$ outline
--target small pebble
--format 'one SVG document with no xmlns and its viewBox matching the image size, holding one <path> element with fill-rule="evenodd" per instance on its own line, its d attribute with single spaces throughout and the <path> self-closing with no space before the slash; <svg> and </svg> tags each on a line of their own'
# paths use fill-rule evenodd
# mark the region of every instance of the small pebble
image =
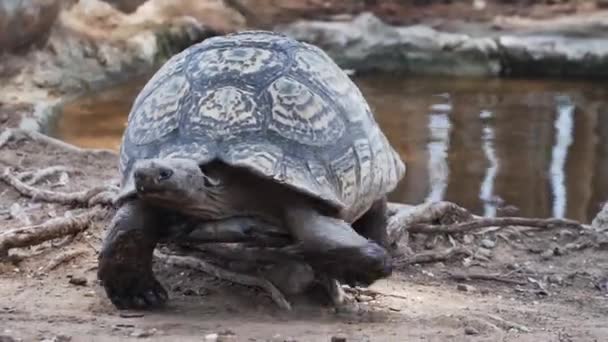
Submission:
<svg viewBox="0 0 608 342">
<path fill-rule="evenodd" d="M 550 275 L 547 280 L 548 280 L 549 283 L 558 285 L 562 285 L 564 281 L 563 277 L 559 275 Z"/>
<path fill-rule="evenodd" d="M 204 340 L 206 342 L 217 342 L 219 337 L 220 336 L 216 333 L 211 333 L 213 334 L 209 334 L 205 335 Z"/>
<path fill-rule="evenodd" d="M 346 342 L 347 340 L 346 336 L 341 334 L 337 335 L 335 335 L 331 337 L 331 342 Z"/>
<path fill-rule="evenodd" d="M 464 332 L 467 335 L 475 335 L 479 334 L 479 331 L 476 329 L 472 327 L 465 327 Z"/>
<path fill-rule="evenodd" d="M 134 330 L 130 335 L 131 337 L 142 338 L 146 338 L 151 336 L 155 334 L 156 333 L 156 329 L 154 328 L 149 330 L 138 329 Z"/>
<path fill-rule="evenodd" d="M 77 276 L 70 278 L 69 283 L 74 285 L 81 286 L 85 286 L 87 285 L 87 281 L 86 278 Z"/>
<path fill-rule="evenodd" d="M 554 255 L 554 250 L 552 249 L 548 249 L 541 253 L 541 257 L 543 260 L 547 260 L 553 257 Z"/>
<path fill-rule="evenodd" d="M 458 284 L 457 286 L 457 290 L 465 292 L 471 292 L 475 290 L 476 289 L 472 286 L 467 284 Z"/>
<path fill-rule="evenodd" d="M 486 238 L 486 239 L 481 240 L 481 246 L 483 246 L 485 248 L 490 249 L 494 248 L 496 244 L 495 241 L 491 240 Z"/>
<path fill-rule="evenodd" d="M 373 300 L 373 298 L 371 296 L 365 295 L 362 294 L 362 295 L 357 296 L 357 300 L 360 302 L 368 302 Z"/>
</svg>

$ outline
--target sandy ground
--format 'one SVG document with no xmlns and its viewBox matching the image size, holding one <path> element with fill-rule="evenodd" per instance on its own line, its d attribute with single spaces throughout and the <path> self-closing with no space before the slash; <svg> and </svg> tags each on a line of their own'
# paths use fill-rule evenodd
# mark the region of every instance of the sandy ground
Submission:
<svg viewBox="0 0 608 342">
<path fill-rule="evenodd" d="M 254 289 L 219 281 L 198 271 L 170 267 L 158 262 L 156 268 L 162 282 L 170 291 L 171 301 L 168 308 L 153 312 L 121 313 L 110 304 L 96 281 L 96 258 L 107 219 L 91 224 L 88 230 L 70 239 L 48 242 L 31 248 L 11 250 L 11 261 L 0 262 L 0 334 L 23 340 L 86 341 L 132 340 L 136 339 L 202 341 L 207 334 L 219 334 L 220 340 L 241 341 L 329 341 L 344 337 L 351 341 L 604 341 L 608 333 L 608 298 L 596 287 L 608 268 L 608 252 L 597 247 L 568 252 L 566 246 L 584 241 L 587 236 L 563 230 L 553 230 L 540 234 L 529 233 L 509 240 L 486 234 L 485 248 L 479 248 L 480 237 L 459 237 L 476 255 L 466 260 L 456 259 L 441 263 L 401 267 L 392 277 L 371 286 L 372 293 L 356 296 L 357 300 L 337 310 L 310 299 L 297 301 L 292 312 L 281 311 L 262 293 Z M 37 186 L 60 191 L 75 191 L 110 182 L 116 177 L 117 157 L 112 153 L 75 153 L 33 141 L 13 139 L 1 148 L 0 167 L 19 171 L 35 170 L 54 165 L 71 166 L 83 172 L 70 174 L 69 180 L 52 178 Z M 20 195 L 0 181 L 0 232 L 45 220 L 52 216 L 62 216 L 68 209 L 74 213 L 83 209 L 35 201 Z M 508 282 L 473 280 L 460 283 L 450 278 L 447 271 L 504 275 Z M 78 257 L 51 270 L 46 269 L 56 256 L 74 251 L 81 253 Z M 413 239 L 412 246 L 429 243 Z"/>
</svg>

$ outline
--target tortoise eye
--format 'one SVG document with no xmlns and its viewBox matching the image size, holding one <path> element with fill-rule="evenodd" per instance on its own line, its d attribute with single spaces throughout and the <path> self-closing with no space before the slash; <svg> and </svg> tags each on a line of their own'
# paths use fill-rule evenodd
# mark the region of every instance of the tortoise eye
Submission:
<svg viewBox="0 0 608 342">
<path fill-rule="evenodd" d="M 158 180 L 162 181 L 168 179 L 173 175 L 173 171 L 168 169 L 163 169 L 162 171 L 161 169 L 158 175 Z"/>
</svg>

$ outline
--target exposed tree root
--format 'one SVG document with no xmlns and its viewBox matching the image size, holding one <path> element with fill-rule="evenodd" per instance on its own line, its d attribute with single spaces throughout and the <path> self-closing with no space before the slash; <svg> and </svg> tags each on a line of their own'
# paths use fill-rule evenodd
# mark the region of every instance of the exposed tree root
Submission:
<svg viewBox="0 0 608 342">
<path fill-rule="evenodd" d="M 101 193 L 106 192 L 111 192 L 115 191 L 113 186 L 99 186 L 88 190 L 70 193 L 58 192 L 36 188 L 24 183 L 15 175 L 11 172 L 10 168 L 6 168 L 0 176 L 0 179 L 12 187 L 22 195 L 32 198 L 34 200 L 56 203 L 89 206 L 93 204 L 112 204 L 112 197 L 108 195 L 103 197 L 96 196 Z M 95 198 L 95 202 L 91 200 Z"/>
<path fill-rule="evenodd" d="M 78 233 L 87 229 L 92 221 L 102 218 L 107 212 L 105 209 L 95 207 L 77 216 L 65 218 L 57 218 L 51 219 L 41 224 L 12 229 L 0 233 L 0 257 L 4 257 L 8 255 L 9 249 L 26 247 L 42 243 L 46 241 Z"/>
<path fill-rule="evenodd" d="M 419 253 L 401 260 L 396 261 L 395 263 L 398 267 L 400 265 L 417 264 L 428 263 L 441 262 L 446 261 L 455 257 L 462 255 L 470 256 L 472 253 L 466 249 L 462 247 L 453 247 L 442 251 L 434 252 L 425 252 Z"/>
<path fill-rule="evenodd" d="M 472 221 L 445 225 L 419 224 L 415 224 L 407 228 L 408 232 L 413 233 L 435 234 L 446 233 L 450 234 L 457 233 L 464 233 L 476 229 L 494 226 L 502 227 L 511 226 L 517 226 L 541 229 L 568 228 L 573 228 L 579 230 L 583 230 L 586 228 L 578 222 L 572 220 L 551 218 L 547 219 L 539 219 L 515 217 L 498 217 L 496 218 L 477 218 Z"/>
<path fill-rule="evenodd" d="M 455 280 L 461 281 L 472 280 L 482 280 L 493 281 L 511 284 L 520 285 L 526 285 L 527 282 L 514 279 L 501 275 L 494 274 L 474 273 L 460 273 L 452 272 L 454 273 L 449 273 L 449 277 Z"/>
<path fill-rule="evenodd" d="M 53 166 L 33 172 L 35 171 L 22 172 L 18 175 L 18 179 L 23 182 L 29 185 L 34 185 L 48 178 L 55 176 L 59 174 L 68 173 L 81 173 L 81 171 L 70 167 L 62 166 Z"/>
<path fill-rule="evenodd" d="M 70 144 L 35 131 L 22 129 L 10 128 L 4 130 L 0 135 L 0 148 L 2 148 L 6 143 L 12 139 L 26 139 L 48 145 L 66 151 L 77 153 L 97 154 L 104 153 L 116 154 L 114 151 L 105 149 L 84 149 Z"/>
<path fill-rule="evenodd" d="M 281 308 L 287 310 L 291 310 L 291 304 L 286 300 L 284 296 L 272 283 L 265 279 L 244 274 L 240 274 L 220 268 L 195 257 L 170 255 L 169 255 L 156 251 L 154 253 L 156 257 L 171 265 L 178 266 L 187 267 L 202 271 L 219 279 L 242 285 L 259 287 L 268 293 L 274 302 Z"/>
</svg>

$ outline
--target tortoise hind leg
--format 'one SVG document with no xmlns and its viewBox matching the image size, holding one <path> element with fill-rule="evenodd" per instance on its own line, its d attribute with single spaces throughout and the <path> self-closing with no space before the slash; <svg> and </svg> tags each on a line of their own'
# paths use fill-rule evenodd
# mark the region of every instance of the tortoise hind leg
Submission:
<svg viewBox="0 0 608 342">
<path fill-rule="evenodd" d="M 387 205 L 387 198 L 383 196 L 383 198 L 374 202 L 368 211 L 356 221 L 352 225 L 356 232 L 364 237 L 376 242 L 381 246 L 388 249 L 391 246 L 388 240 L 387 225 L 388 221 L 387 212 L 388 212 Z"/>
<path fill-rule="evenodd" d="M 285 221 L 286 225 L 297 241 L 297 245 L 293 251 L 312 265 L 315 270 L 341 282 L 352 286 L 361 285 L 368 285 L 381 278 L 389 276 L 392 272 L 392 259 L 386 249 L 360 235 L 345 221 L 322 215 L 312 207 L 300 206 L 294 206 L 286 210 Z"/>
<path fill-rule="evenodd" d="M 163 305 L 167 301 L 168 296 L 166 291 L 153 274 L 152 266 L 153 252 L 160 237 L 160 216 L 158 210 L 152 209 L 137 200 L 125 204 L 117 211 L 111 223 L 109 231 L 104 241 L 99 258 L 98 276 L 111 302 L 119 309 L 151 308 Z"/>
</svg>

